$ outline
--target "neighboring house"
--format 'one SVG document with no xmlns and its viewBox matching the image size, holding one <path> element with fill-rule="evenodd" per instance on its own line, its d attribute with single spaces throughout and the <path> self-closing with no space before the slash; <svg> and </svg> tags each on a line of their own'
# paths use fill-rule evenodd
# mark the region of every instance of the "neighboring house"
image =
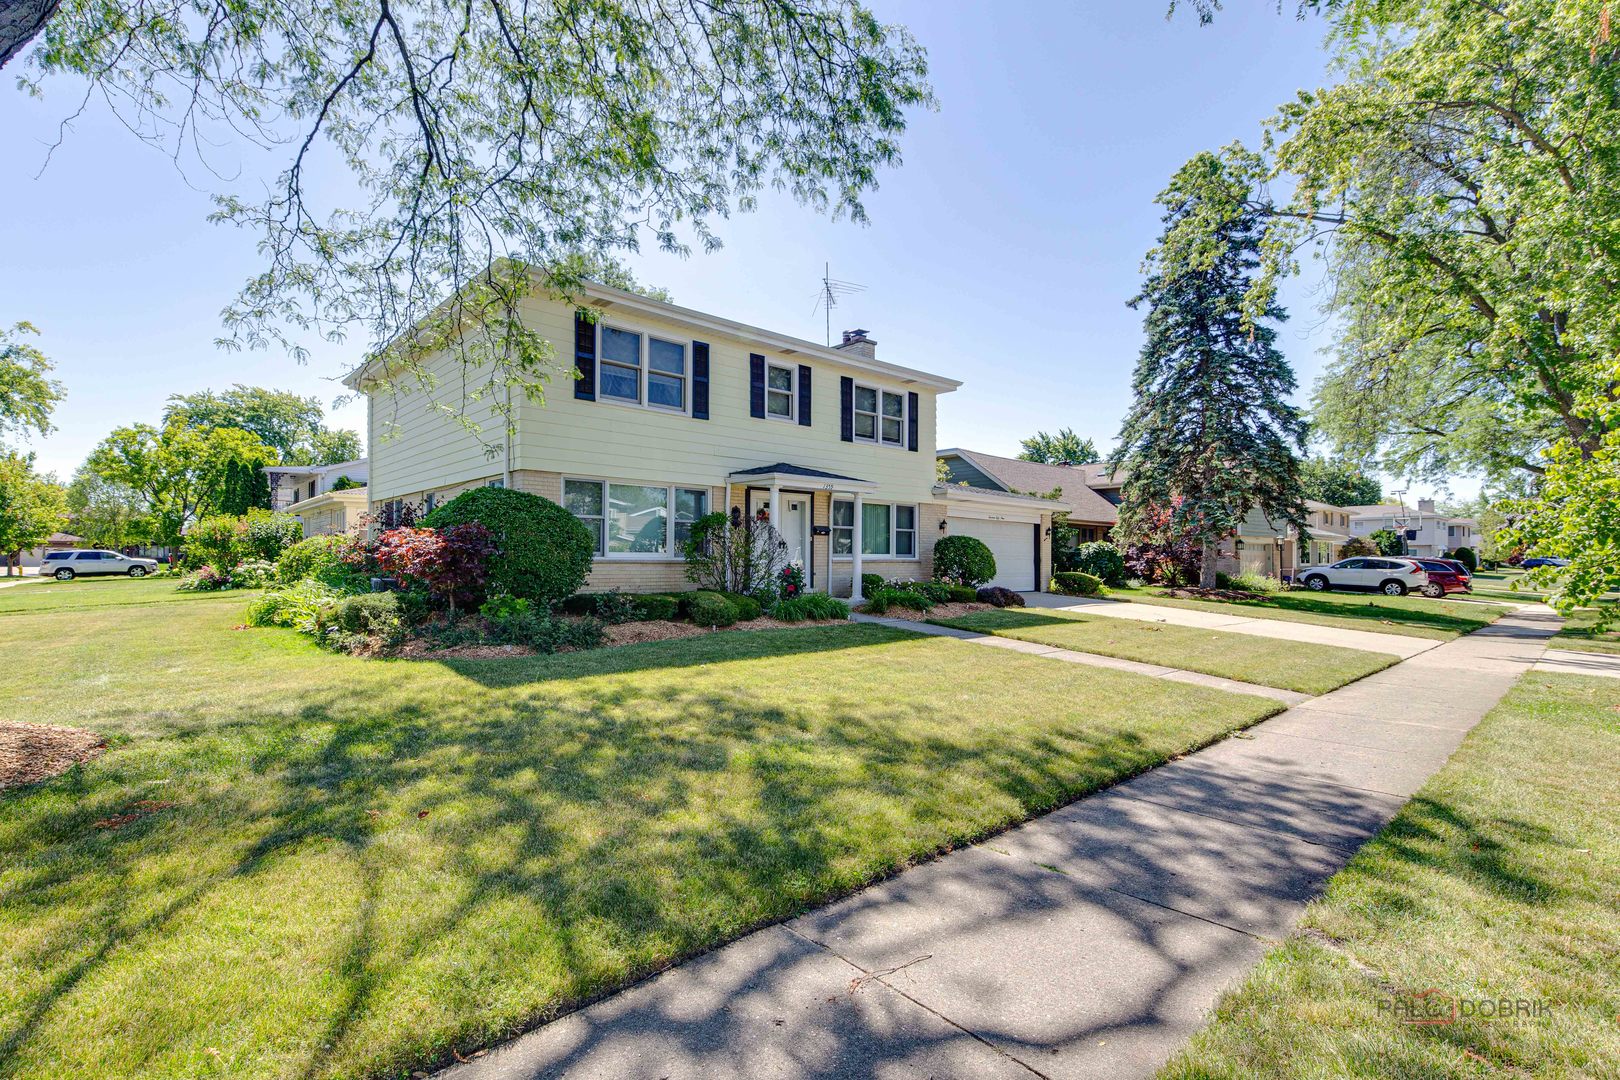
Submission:
<svg viewBox="0 0 1620 1080">
<path fill-rule="evenodd" d="M 1236 532 L 1234 547 L 1236 556 L 1221 561 L 1220 570 L 1230 573 L 1234 571 L 1291 580 L 1300 565 L 1327 563 L 1338 560 L 1340 548 L 1350 539 L 1348 509 L 1306 499 L 1306 539 L 1302 542 L 1299 530 L 1286 522 L 1272 520 L 1259 510 L 1252 510 Z"/>
<path fill-rule="evenodd" d="M 8 576 L 14 567 L 18 569 L 36 568 L 42 564 L 45 553 L 52 551 L 73 549 L 83 544 L 83 537 L 62 532 L 55 532 L 49 537 L 44 546 L 14 553 L 6 553 Z M 13 554 L 17 557 L 13 561 Z"/>
<path fill-rule="evenodd" d="M 349 531 L 368 510 L 368 493 L 369 459 L 358 459 L 324 466 L 300 466 L 282 465 L 265 467 L 271 489 L 271 508 L 277 512 L 290 514 L 300 519 L 306 536 L 324 535 Z M 338 484 L 343 484 L 343 490 L 333 489 Z"/>
<path fill-rule="evenodd" d="M 597 538 L 597 553 L 586 588 L 666 591 L 690 588 L 679 548 L 692 520 L 717 510 L 740 522 L 767 508 L 812 589 L 857 597 L 861 572 L 892 578 L 928 578 L 936 540 L 952 532 L 993 535 L 1013 559 L 998 578 L 1020 589 L 1036 588 L 1049 570 L 1050 502 L 935 485 L 935 398 L 960 386 L 955 380 L 881 360 L 865 330 L 847 331 L 838 347 L 830 347 L 589 282 L 577 301 L 596 315 L 595 321 L 538 287 L 524 303 L 524 320 L 570 359 L 578 378 L 552 382 L 543 404 L 515 394 L 513 438 L 501 438 L 502 421 L 490 401 L 463 402 L 459 358 L 442 354 L 425 360 L 434 391 L 389 387 L 375 361 L 349 376 L 348 385 L 369 395 L 370 503 L 385 516 L 403 503 L 436 504 L 476 485 L 505 485 L 559 502 L 581 519 Z"/>
<path fill-rule="evenodd" d="M 951 484 L 981 489 L 1047 496 L 1055 491 L 1060 493 L 1051 502 L 1061 511 L 1067 513 L 1067 525 L 1074 530 L 1076 543 L 1104 540 L 1117 521 L 1120 485 L 1124 479 L 1110 476 L 1106 465 L 1099 463 L 1083 465 L 1053 465 L 1036 463 L 958 448 L 938 450 L 938 459 L 944 463 Z"/>
<path fill-rule="evenodd" d="M 1420 499 L 1415 509 L 1387 504 L 1352 506 L 1344 508 L 1350 516 L 1350 534 L 1363 539 L 1384 528 L 1401 533 L 1406 537 L 1408 553 L 1417 556 L 1437 557 L 1459 547 L 1477 548 L 1479 540 L 1477 521 L 1472 518 L 1449 515 L 1439 512 L 1433 499 Z"/>
</svg>

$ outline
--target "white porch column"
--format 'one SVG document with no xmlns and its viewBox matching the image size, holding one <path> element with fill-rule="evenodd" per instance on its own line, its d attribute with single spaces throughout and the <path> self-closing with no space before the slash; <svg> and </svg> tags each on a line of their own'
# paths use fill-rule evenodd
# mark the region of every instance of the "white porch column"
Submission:
<svg viewBox="0 0 1620 1080">
<path fill-rule="evenodd" d="M 851 606 L 864 602 L 861 584 L 862 569 L 862 549 L 863 545 L 862 528 L 863 507 L 862 494 L 857 490 L 853 494 L 852 550 L 852 583 Z"/>
<path fill-rule="evenodd" d="M 779 501 L 779 481 L 773 479 L 769 491 L 769 513 L 771 527 L 779 529 L 778 521 Z"/>
</svg>

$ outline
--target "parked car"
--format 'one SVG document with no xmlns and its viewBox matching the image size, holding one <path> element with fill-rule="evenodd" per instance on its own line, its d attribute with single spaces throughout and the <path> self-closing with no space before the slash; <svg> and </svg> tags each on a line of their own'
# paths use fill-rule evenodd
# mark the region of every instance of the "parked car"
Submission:
<svg viewBox="0 0 1620 1080">
<path fill-rule="evenodd" d="M 1379 592 L 1393 596 L 1403 596 L 1413 590 L 1421 590 L 1428 582 L 1428 574 L 1415 559 L 1386 557 L 1354 557 L 1333 564 L 1300 567 L 1296 576 L 1306 588 L 1313 591 L 1323 591 L 1336 588 Z"/>
<path fill-rule="evenodd" d="M 1524 559 L 1520 565 L 1522 569 L 1528 570 L 1544 567 L 1566 567 L 1570 564 L 1568 559 L 1553 557 L 1533 557 Z"/>
<path fill-rule="evenodd" d="M 1420 590 L 1424 596 L 1432 598 L 1441 598 L 1452 592 L 1471 592 L 1471 579 L 1466 576 L 1466 568 L 1454 560 L 1421 558 L 1416 560 L 1426 573 L 1427 582 Z"/>
<path fill-rule="evenodd" d="M 1468 568 L 1467 564 L 1457 559 L 1445 558 L 1433 560 L 1444 564 L 1452 568 L 1462 575 L 1464 579 L 1471 583 L 1473 571 Z"/>
<path fill-rule="evenodd" d="M 41 576 L 54 576 L 57 580 L 68 581 L 78 576 L 115 574 L 138 578 L 157 571 L 158 563 L 152 559 L 127 556 L 116 552 L 94 549 L 70 549 L 47 552 L 39 569 Z"/>
</svg>

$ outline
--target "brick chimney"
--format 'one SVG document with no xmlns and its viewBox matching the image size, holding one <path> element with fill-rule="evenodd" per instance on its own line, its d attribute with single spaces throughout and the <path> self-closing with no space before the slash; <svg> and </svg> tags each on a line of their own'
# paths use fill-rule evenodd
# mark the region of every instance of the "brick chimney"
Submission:
<svg viewBox="0 0 1620 1080">
<path fill-rule="evenodd" d="M 1418 512 L 1426 514 L 1431 514 L 1435 513 L 1435 501 L 1431 498 L 1427 499 L 1418 499 Z"/>
<path fill-rule="evenodd" d="M 866 329 L 843 330 L 841 343 L 834 348 L 847 351 L 867 359 L 874 359 L 876 342 L 868 337 Z"/>
</svg>

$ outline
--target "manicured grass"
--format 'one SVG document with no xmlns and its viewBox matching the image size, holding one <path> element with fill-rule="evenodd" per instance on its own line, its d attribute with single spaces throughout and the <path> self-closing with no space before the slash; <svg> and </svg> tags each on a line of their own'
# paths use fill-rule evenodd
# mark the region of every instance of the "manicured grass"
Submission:
<svg viewBox="0 0 1620 1080">
<path fill-rule="evenodd" d="M 165 575 L 137 580 L 113 576 L 75 579 L 69 582 L 48 581 L 0 589 L 0 617 L 12 614 L 151 604 L 166 604 L 184 600 L 232 599 L 240 603 L 245 597 L 257 594 L 252 591 L 239 591 L 192 593 L 178 591 L 179 577 Z"/>
<path fill-rule="evenodd" d="M 1209 1025 L 1160 1075 L 1193 1078 L 1612 1076 L 1620 1051 L 1620 791 L 1613 782 L 1620 757 L 1620 685 L 1609 679 L 1530 674 L 1473 731 L 1450 762 L 1339 875 L 1304 915 L 1301 929 L 1220 1002 Z M 1378 1005 L 1432 989 L 1457 1001 L 1461 1017 L 1453 1024 L 1410 1024 Z M 1463 1000 L 1547 1000 L 1551 1015 L 1514 1022 L 1469 1017 Z"/>
<path fill-rule="evenodd" d="M 1002 609 L 935 621 L 941 625 L 1042 643 L 1071 650 L 1161 665 L 1310 694 L 1321 694 L 1399 662 L 1395 655 L 1163 624 L 1056 611 L 1006 610 Z"/>
<path fill-rule="evenodd" d="M 1580 609 L 1566 619 L 1562 629 L 1549 643 L 1550 647 L 1570 650 L 1620 654 L 1620 626 L 1611 622 L 1611 629 L 1599 633 L 1596 628 L 1597 611 L 1593 609 Z"/>
<path fill-rule="evenodd" d="M 1523 571 L 1511 569 L 1500 569 L 1493 571 L 1479 570 L 1474 573 L 1472 580 L 1473 591 L 1470 595 L 1480 599 L 1497 600 L 1515 603 L 1535 603 L 1545 600 L 1545 593 L 1528 585 Z"/>
<path fill-rule="evenodd" d="M 558 657 L 472 662 L 374 662 L 323 652 L 289 630 L 240 630 L 241 602 L 176 601 L 12 614 L 0 619 L 0 695 L 11 717 L 91 728 L 110 737 L 106 755 L 44 785 L 0 793 L 0 1077 L 384 1077 L 441 1064 L 667 964 L 1211 741 L 1278 710 L 1269 700 L 1040 660 L 868 625 L 722 634 Z M 117 827 L 96 827 L 131 809 L 141 815 Z"/>
<path fill-rule="evenodd" d="M 1392 597 L 1371 593 L 1347 592 L 1316 593 L 1297 590 L 1276 593 L 1254 601 L 1202 601 L 1164 596 L 1162 589 L 1152 586 L 1140 589 L 1110 588 L 1107 595 L 1110 599 L 1194 609 L 1234 612 L 1251 617 L 1293 621 L 1448 641 L 1494 622 L 1511 609 L 1500 604 L 1434 600 L 1418 596 Z"/>
</svg>

